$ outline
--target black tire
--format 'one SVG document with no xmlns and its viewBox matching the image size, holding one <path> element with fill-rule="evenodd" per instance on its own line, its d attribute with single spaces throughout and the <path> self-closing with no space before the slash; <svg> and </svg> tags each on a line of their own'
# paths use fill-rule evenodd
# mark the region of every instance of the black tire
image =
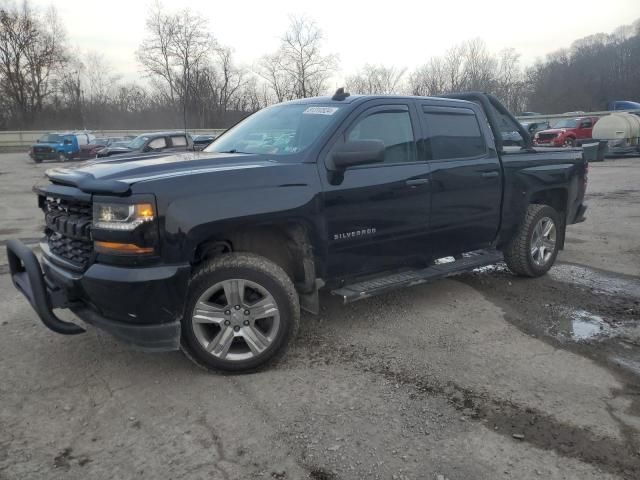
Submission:
<svg viewBox="0 0 640 480">
<path fill-rule="evenodd" d="M 57 155 L 57 160 L 60 162 L 65 162 L 67 160 L 67 156 L 62 152 L 59 152 L 58 157 Z"/>
<path fill-rule="evenodd" d="M 34 156 L 33 161 L 36 163 L 41 163 L 42 161 L 43 160 L 39 158 L 35 158 Z"/>
<path fill-rule="evenodd" d="M 505 248 L 503 252 L 505 261 L 509 269 L 514 273 L 521 276 L 532 277 L 537 277 L 546 273 L 553 265 L 557 256 L 559 248 L 559 240 L 561 226 L 560 219 L 558 212 L 548 205 L 536 204 L 530 204 L 526 212 L 525 218 L 518 231 Z M 531 252 L 532 240 L 535 228 L 538 224 L 544 218 L 552 219 L 555 229 L 555 244 L 550 256 L 544 265 L 540 265 L 535 262 Z"/>
<path fill-rule="evenodd" d="M 237 373 L 255 371 L 273 364 L 284 356 L 289 344 L 295 337 L 298 331 L 300 314 L 299 298 L 291 280 L 282 268 L 263 257 L 248 253 L 229 253 L 213 259 L 198 267 L 191 277 L 185 314 L 182 319 L 181 347 L 186 356 L 198 365 L 208 370 L 231 372 Z M 273 297 L 279 312 L 279 326 L 269 346 L 262 352 L 248 359 L 236 360 L 221 359 L 208 352 L 198 339 L 192 320 L 196 304 L 202 295 L 213 286 L 228 279 L 241 279 L 253 282 L 263 288 Z"/>
<path fill-rule="evenodd" d="M 577 147 L 576 146 L 576 139 L 572 138 L 565 139 L 564 146 L 571 148 Z"/>
</svg>

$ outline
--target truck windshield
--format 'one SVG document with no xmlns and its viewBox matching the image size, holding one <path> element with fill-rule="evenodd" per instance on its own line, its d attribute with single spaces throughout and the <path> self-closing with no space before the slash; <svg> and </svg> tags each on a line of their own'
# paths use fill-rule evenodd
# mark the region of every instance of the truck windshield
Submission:
<svg viewBox="0 0 640 480">
<path fill-rule="evenodd" d="M 62 142 L 62 136 L 57 134 L 46 134 L 41 136 L 38 140 L 39 143 L 58 143 Z"/>
<path fill-rule="evenodd" d="M 278 105 L 266 108 L 252 115 L 238 124 L 208 146 L 204 151 L 215 153 L 242 153 L 284 155 L 300 152 L 313 143 L 333 120 L 341 106 L 330 105 L 290 104 L 288 105 Z"/>
<path fill-rule="evenodd" d="M 131 141 L 127 146 L 129 148 L 133 150 L 136 150 L 142 148 L 147 140 L 149 139 L 149 137 L 144 135 L 140 135 Z"/>
<path fill-rule="evenodd" d="M 555 123 L 552 127 L 553 128 L 576 128 L 578 123 L 577 119 L 562 119 Z"/>
</svg>

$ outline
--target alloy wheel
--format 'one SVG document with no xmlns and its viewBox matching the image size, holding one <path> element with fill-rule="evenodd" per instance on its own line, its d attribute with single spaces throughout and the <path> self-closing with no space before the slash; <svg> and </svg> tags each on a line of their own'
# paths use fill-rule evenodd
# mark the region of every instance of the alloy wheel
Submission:
<svg viewBox="0 0 640 480">
<path fill-rule="evenodd" d="M 202 347 L 210 354 L 222 360 L 234 361 L 247 360 L 263 353 L 273 342 L 276 337 L 280 324 L 280 312 L 273 296 L 262 286 L 252 281 L 241 279 L 230 279 L 218 283 L 207 289 L 199 298 L 195 305 L 191 319 L 195 336 Z"/>
<path fill-rule="evenodd" d="M 538 222 L 533 230 L 531 239 L 530 248 L 531 257 L 533 261 L 537 266 L 542 267 L 546 266 L 546 265 L 554 254 L 556 245 L 556 227 L 554 221 L 548 217 L 543 217 Z"/>
</svg>

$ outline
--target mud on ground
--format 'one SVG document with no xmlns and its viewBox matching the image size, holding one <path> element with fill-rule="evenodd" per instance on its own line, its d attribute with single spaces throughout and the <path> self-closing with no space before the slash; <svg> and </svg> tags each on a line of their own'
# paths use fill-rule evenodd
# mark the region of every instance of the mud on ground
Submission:
<svg viewBox="0 0 640 480">
<path fill-rule="evenodd" d="M 210 375 L 194 367 L 180 353 L 151 355 L 135 352 L 96 330 L 74 337 L 58 336 L 44 329 L 8 279 L 4 252 L 0 258 L 0 479 L 170 478 L 245 479 L 635 479 L 640 478 L 640 159 L 621 159 L 591 165 L 587 223 L 570 227 L 558 265 L 545 277 L 533 280 L 514 277 L 501 265 L 345 306 L 337 298 L 323 295 L 321 316 L 303 316 L 299 338 L 286 359 L 273 369 L 257 374 L 236 376 Z M 34 165 L 21 154 L 0 154 L 0 245 L 13 236 L 37 244 L 42 219 L 30 189 L 50 164 Z"/>
</svg>

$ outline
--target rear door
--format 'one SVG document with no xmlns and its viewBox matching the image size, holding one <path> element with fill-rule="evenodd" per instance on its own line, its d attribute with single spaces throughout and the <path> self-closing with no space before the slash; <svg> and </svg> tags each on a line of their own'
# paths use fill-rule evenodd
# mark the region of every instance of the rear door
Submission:
<svg viewBox="0 0 640 480">
<path fill-rule="evenodd" d="M 411 101 L 386 99 L 366 103 L 354 111 L 345 121 L 321 155 L 320 173 L 324 191 L 322 200 L 328 240 L 328 278 L 334 278 L 377 272 L 406 265 L 423 265 L 429 260 L 430 252 L 427 237 L 430 205 L 429 164 L 418 156 L 415 138 L 420 129 L 415 106 Z M 385 163 L 352 167 L 337 175 L 326 167 L 332 150 L 346 140 L 380 139 L 385 145 Z"/>
<path fill-rule="evenodd" d="M 419 105 L 425 158 L 430 165 L 431 177 L 430 243 L 435 257 L 452 255 L 489 246 L 496 237 L 500 221 L 502 193 L 502 171 L 486 118 L 480 107 L 472 103 L 450 103 L 423 101 Z"/>
</svg>

